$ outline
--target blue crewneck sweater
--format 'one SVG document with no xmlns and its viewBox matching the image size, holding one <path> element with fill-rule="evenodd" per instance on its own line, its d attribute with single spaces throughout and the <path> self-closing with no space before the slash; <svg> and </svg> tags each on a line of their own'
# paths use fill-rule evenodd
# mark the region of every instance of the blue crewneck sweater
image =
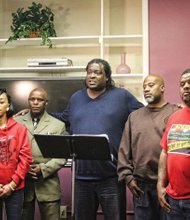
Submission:
<svg viewBox="0 0 190 220">
<path fill-rule="evenodd" d="M 115 87 L 107 90 L 95 99 L 91 99 L 88 95 L 86 89 L 79 90 L 72 95 L 70 99 L 66 110 L 62 113 L 57 113 L 53 115 L 63 121 L 69 121 L 71 134 L 107 134 L 109 138 L 110 148 L 111 153 L 114 159 L 113 161 L 83 160 L 77 160 L 76 165 L 76 179 L 99 180 L 114 176 L 117 176 L 117 164 L 118 150 L 124 126 L 129 114 L 133 111 L 143 106 L 134 96 L 125 89 Z"/>
</svg>

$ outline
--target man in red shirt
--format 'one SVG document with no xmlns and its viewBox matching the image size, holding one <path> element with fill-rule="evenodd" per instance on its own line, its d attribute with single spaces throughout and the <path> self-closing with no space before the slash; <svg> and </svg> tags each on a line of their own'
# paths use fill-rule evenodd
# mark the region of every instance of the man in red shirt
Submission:
<svg viewBox="0 0 190 220">
<path fill-rule="evenodd" d="M 161 205 L 167 212 L 167 220 L 181 220 L 190 219 L 190 69 L 187 69 L 182 73 L 180 83 L 180 95 L 182 100 L 185 104 L 184 108 L 172 114 L 167 123 L 166 129 L 164 134 L 160 143 L 162 148 L 159 164 L 158 177 L 157 189 L 158 193 L 158 197 Z"/>
</svg>

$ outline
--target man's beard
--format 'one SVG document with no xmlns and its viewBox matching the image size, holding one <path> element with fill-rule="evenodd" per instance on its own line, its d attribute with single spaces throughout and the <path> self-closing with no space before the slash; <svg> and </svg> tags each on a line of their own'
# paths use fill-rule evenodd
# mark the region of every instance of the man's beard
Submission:
<svg viewBox="0 0 190 220">
<path fill-rule="evenodd" d="M 145 98 L 146 102 L 149 104 L 150 104 L 154 103 L 155 99 L 155 98 L 156 97 L 153 96 Z"/>
<path fill-rule="evenodd" d="M 183 102 L 189 107 L 190 107 L 190 98 L 182 98 Z"/>
<path fill-rule="evenodd" d="M 145 98 L 146 102 L 149 104 L 156 104 L 160 101 L 160 97 L 156 96 L 153 96 Z"/>
</svg>

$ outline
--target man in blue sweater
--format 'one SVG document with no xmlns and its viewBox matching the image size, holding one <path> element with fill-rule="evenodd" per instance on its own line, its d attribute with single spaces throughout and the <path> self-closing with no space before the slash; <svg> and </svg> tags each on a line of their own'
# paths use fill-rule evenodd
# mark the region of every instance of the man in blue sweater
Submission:
<svg viewBox="0 0 190 220">
<path fill-rule="evenodd" d="M 109 138 L 110 150 L 113 157 L 113 161 L 83 160 L 76 160 L 76 167 L 75 198 L 75 220 L 95 220 L 98 207 L 101 205 L 105 220 L 126 220 L 126 188 L 125 183 L 118 183 L 117 168 L 118 149 L 125 123 L 127 120 L 129 114 L 133 111 L 143 106 L 131 93 L 124 89 L 116 88 L 111 77 L 111 69 L 109 64 L 105 60 L 99 59 L 92 59 L 87 65 L 86 69 L 87 73 L 85 81 L 86 86 L 87 87 L 74 93 L 70 99 L 66 110 L 61 113 L 54 113 L 53 115 L 59 119 L 70 124 L 70 134 L 107 134 Z"/>
</svg>

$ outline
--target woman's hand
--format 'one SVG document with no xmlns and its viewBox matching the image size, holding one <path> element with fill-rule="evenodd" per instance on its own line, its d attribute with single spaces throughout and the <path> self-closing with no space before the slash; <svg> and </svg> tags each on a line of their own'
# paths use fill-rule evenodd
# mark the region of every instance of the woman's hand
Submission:
<svg viewBox="0 0 190 220">
<path fill-rule="evenodd" d="M 1 186 L 0 191 L 0 198 L 6 198 L 11 195 L 13 191 L 10 186 L 10 184 L 5 184 L 7 185 Z"/>
</svg>

